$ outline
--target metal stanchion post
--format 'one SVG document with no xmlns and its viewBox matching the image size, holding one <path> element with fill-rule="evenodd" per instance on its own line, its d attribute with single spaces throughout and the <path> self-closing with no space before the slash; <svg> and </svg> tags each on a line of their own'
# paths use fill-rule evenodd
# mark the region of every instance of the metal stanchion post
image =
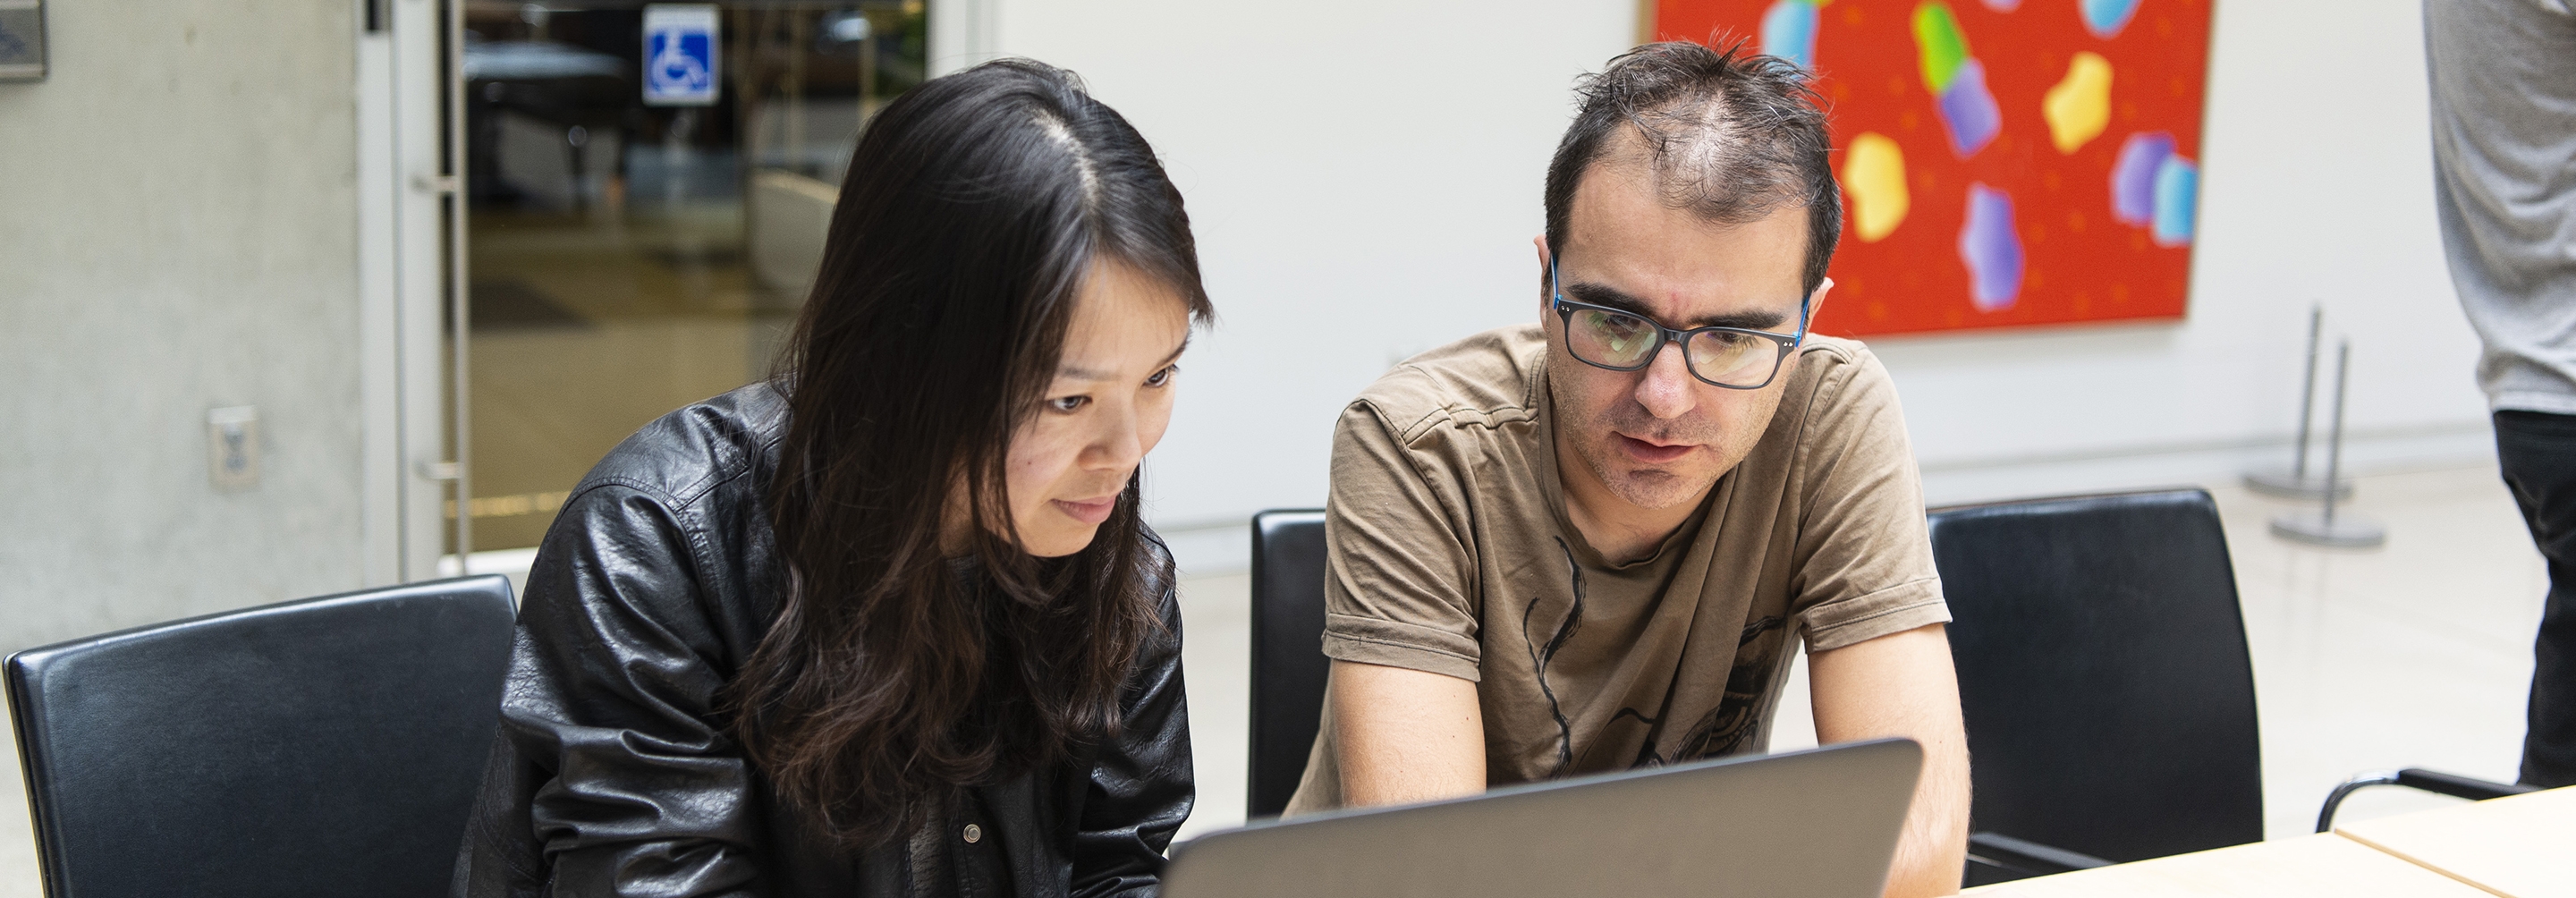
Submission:
<svg viewBox="0 0 2576 898">
<path fill-rule="evenodd" d="M 2352 483 L 2331 478 L 2312 478 L 2307 469 L 2316 385 L 2316 374 L 2322 319 L 2322 305 L 2312 308 L 2311 325 L 2308 337 L 2302 402 L 2293 464 L 2285 471 L 2278 468 L 2257 469 L 2244 475 L 2245 486 L 2256 492 L 2284 498 L 2313 499 L 2320 497 L 2328 483 L 2335 483 L 2338 500 L 2351 497 Z"/>
<path fill-rule="evenodd" d="M 2289 540 L 2317 545 L 2352 548 L 2377 548 L 2385 543 L 2385 531 L 2380 525 L 2347 513 L 2339 518 L 2336 510 L 2339 490 L 2318 489 L 2323 504 L 2320 512 L 2290 512 L 2275 518 L 2270 525 L 2272 534 Z M 2327 467 L 2323 483 L 2340 483 L 2340 452 L 2343 430 L 2350 343 L 2344 341 L 2339 345 L 2334 407 L 2330 429 Z"/>
</svg>

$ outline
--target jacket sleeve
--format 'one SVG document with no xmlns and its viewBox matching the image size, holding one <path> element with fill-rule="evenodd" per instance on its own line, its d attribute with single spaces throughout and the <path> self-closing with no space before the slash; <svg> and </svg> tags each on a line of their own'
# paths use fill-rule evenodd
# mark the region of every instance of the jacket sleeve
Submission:
<svg viewBox="0 0 2576 898">
<path fill-rule="evenodd" d="M 747 763 L 719 723 L 713 707 L 730 662 L 711 622 L 692 547 L 703 544 L 663 496 L 611 483 L 579 492 L 551 528 L 529 578 L 502 708 L 504 736 L 531 770 L 528 801 L 533 840 L 551 866 L 552 894 L 568 896 L 755 896 L 759 821 Z"/>
<path fill-rule="evenodd" d="M 1071 898 L 1153 898 L 1158 892 L 1165 850 L 1194 805 L 1195 791 L 1181 656 L 1181 623 L 1171 562 L 1157 547 L 1163 630 L 1149 635 L 1127 689 L 1120 734 L 1099 747 L 1073 843 Z"/>
</svg>

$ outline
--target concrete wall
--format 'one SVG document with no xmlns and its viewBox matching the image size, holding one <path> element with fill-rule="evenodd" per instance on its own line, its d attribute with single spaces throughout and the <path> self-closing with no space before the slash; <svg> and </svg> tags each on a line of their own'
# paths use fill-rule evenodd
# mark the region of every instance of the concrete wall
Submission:
<svg viewBox="0 0 2576 898">
<path fill-rule="evenodd" d="M 1533 318 L 1542 168 L 1571 112 L 1571 80 L 1628 46 L 1636 30 L 1634 1 L 1322 0 L 1290 7 L 1169 0 L 986 0 L 988 42 L 950 45 L 956 51 L 1029 55 L 1074 69 L 1156 143 L 1189 200 L 1222 324 L 1191 352 L 1175 428 L 1150 463 L 1151 516 L 1202 569 L 1240 563 L 1243 519 L 1258 508 L 1318 504 L 1323 496 L 1329 428 L 1339 407 L 1394 359 L 1479 329 Z M 1897 379 L 1933 500 L 1949 501 L 2224 478 L 2253 461 L 2286 458 L 2297 407 L 2299 353 L 2311 303 L 2325 303 L 2330 333 L 2354 339 L 2353 461 L 2366 467 L 2461 461 L 2487 451 L 2482 402 L 2469 378 L 2476 342 L 2458 313 L 2439 249 L 2432 208 L 2419 4 L 2413 0 L 2269 0 L 2218 3 L 2207 112 L 2200 238 L 2188 321 L 1872 340 Z"/>
<path fill-rule="evenodd" d="M 0 651 L 175 617 L 352 588 L 360 584 L 360 443 L 353 55 L 356 3 L 345 0 L 54 0 L 46 10 L 53 67 L 48 82 L 0 85 L 0 510 Z M 205 418 L 210 407 L 257 405 L 261 421 L 262 482 L 248 491 L 219 492 L 210 485 Z"/>
</svg>

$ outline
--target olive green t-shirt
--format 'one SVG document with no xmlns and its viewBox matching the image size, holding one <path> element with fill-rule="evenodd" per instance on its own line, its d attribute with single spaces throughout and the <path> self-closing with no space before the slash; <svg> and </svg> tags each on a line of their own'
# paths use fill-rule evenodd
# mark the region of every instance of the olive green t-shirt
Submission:
<svg viewBox="0 0 2576 898">
<path fill-rule="evenodd" d="M 1858 342 L 1811 336 L 1784 367 L 1785 392 L 1768 428 L 1748 457 L 1719 480 L 1701 508 L 1648 558 L 1613 566 L 1593 550 L 1566 517 L 1551 429 L 1543 331 L 1532 324 L 1482 333 L 1413 358 L 1384 375 L 1345 410 L 1335 431 L 1328 506 L 1325 653 L 1335 659 L 1416 669 L 1478 682 L 1490 784 L 1499 785 L 1765 750 L 1767 723 L 1791 658 L 1787 638 L 1795 631 L 1817 652 L 1949 620 L 1928 541 L 1918 476 L 1892 384 L 1877 360 Z M 1329 713 L 1290 813 L 1341 805 Z"/>
</svg>

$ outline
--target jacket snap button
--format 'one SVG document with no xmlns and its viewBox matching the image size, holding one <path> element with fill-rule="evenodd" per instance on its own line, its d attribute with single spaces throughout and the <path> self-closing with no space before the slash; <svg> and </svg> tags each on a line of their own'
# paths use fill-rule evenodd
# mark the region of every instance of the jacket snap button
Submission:
<svg viewBox="0 0 2576 898">
<path fill-rule="evenodd" d="M 963 829 L 963 839 L 970 844 L 979 842 L 983 834 L 982 829 L 978 825 L 969 823 Z"/>
</svg>

